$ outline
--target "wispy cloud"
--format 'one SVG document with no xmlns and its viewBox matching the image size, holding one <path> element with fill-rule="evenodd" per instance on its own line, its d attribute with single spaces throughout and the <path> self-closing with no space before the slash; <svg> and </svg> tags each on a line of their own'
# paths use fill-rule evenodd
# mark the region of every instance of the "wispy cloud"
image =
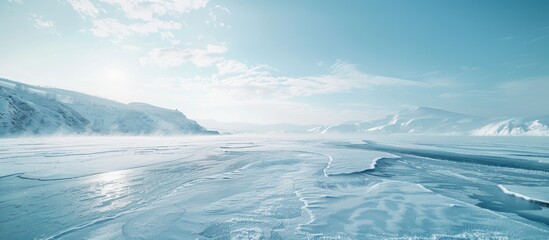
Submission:
<svg viewBox="0 0 549 240">
<path fill-rule="evenodd" d="M 219 45 L 209 45 L 204 49 L 182 48 L 171 47 L 169 48 L 156 48 L 150 51 L 146 57 L 141 58 L 141 64 L 154 64 L 163 67 L 170 67 L 179 66 L 186 63 L 191 63 L 199 67 L 208 67 L 213 65 L 221 60 L 219 55 L 227 51 L 226 47 Z"/>
<path fill-rule="evenodd" d="M 184 23 L 178 21 L 174 21 L 177 17 L 184 13 L 203 8 L 207 5 L 208 0 L 164 0 L 166 1 L 153 0 L 67 0 L 74 10 L 83 16 L 89 18 L 92 22 L 92 28 L 88 30 L 95 36 L 102 38 L 111 38 L 116 42 L 120 41 L 133 35 L 137 35 L 146 36 L 153 33 L 159 34 L 161 38 L 168 41 L 174 46 L 181 42 L 175 36 L 172 31 L 181 29 Z M 107 13 L 106 9 L 110 9 L 113 7 L 123 12 L 125 17 L 119 18 L 110 17 L 106 18 L 98 16 L 102 13 Z M 172 17 L 173 20 L 167 20 L 162 17 Z"/>
<path fill-rule="evenodd" d="M 391 77 L 367 74 L 357 69 L 355 65 L 339 61 L 332 65 L 329 74 L 299 77 L 285 76 L 279 76 L 273 67 L 266 65 L 252 65 L 243 63 L 237 60 L 224 58 L 221 54 L 228 50 L 224 45 L 210 45 L 203 49 L 163 48 L 153 49 L 141 62 L 145 64 L 155 64 L 162 67 L 174 67 L 186 64 L 193 64 L 198 67 L 215 67 L 215 73 L 210 76 L 195 77 L 186 83 L 193 85 L 193 88 L 225 95 L 248 98 L 266 98 L 285 99 L 298 96 L 306 96 L 318 94 L 342 92 L 354 89 L 371 89 L 384 86 L 393 87 L 413 87 L 426 86 L 427 83 Z"/>
<path fill-rule="evenodd" d="M 148 35 L 152 33 L 158 33 L 163 31 L 176 30 L 180 29 L 183 25 L 181 23 L 173 21 L 163 21 L 156 19 L 151 20 L 146 22 L 141 22 L 130 24 L 124 24 L 116 19 L 112 18 L 104 18 L 104 19 L 93 20 L 93 27 L 91 30 L 92 34 L 98 37 L 103 38 L 111 37 L 117 41 L 121 40 L 125 38 L 134 34 L 144 35 Z"/>
<path fill-rule="evenodd" d="M 231 14 L 231 11 L 226 7 L 220 5 L 216 5 L 215 8 L 218 9 L 219 9 L 229 14 Z"/>
<path fill-rule="evenodd" d="M 50 28 L 54 27 L 54 22 L 50 20 L 44 19 L 43 16 L 32 14 L 31 20 L 34 22 L 34 26 L 37 28 Z"/>
<path fill-rule="evenodd" d="M 460 69 L 467 72 L 475 71 L 481 68 L 477 66 L 460 66 Z"/>
<path fill-rule="evenodd" d="M 219 21 L 218 16 L 219 13 L 224 14 L 231 14 L 231 11 L 227 8 L 223 6 L 217 4 L 214 8 L 210 8 L 208 14 L 208 20 L 205 21 L 206 24 L 211 24 L 215 27 L 225 28 L 230 29 L 231 25 L 224 23 L 226 22 Z"/>
<path fill-rule="evenodd" d="M 495 87 L 495 89 L 508 96 L 532 96 L 536 95 L 540 97 L 546 97 L 547 91 L 549 88 L 549 77 L 545 77 L 543 78 L 531 79 L 511 81 L 502 82 Z"/>
<path fill-rule="evenodd" d="M 353 64 L 346 63 L 346 62 L 339 61 L 331 66 L 332 71 L 332 75 L 329 77 L 334 77 L 340 80 L 345 80 L 349 82 L 353 82 L 355 86 L 360 86 L 364 88 L 379 86 L 395 86 L 399 87 L 410 86 L 426 86 L 426 84 L 422 82 L 410 80 L 399 78 L 376 75 L 368 74 L 358 70 L 357 66 Z"/>
<path fill-rule="evenodd" d="M 161 38 L 168 41 L 169 42 L 173 45 L 178 45 L 180 42 L 180 40 L 177 40 L 174 34 L 170 31 L 164 31 L 159 34 L 161 34 Z"/>
<path fill-rule="evenodd" d="M 225 60 L 221 61 L 216 64 L 217 70 L 217 74 L 220 76 L 231 74 L 245 73 L 251 71 L 250 67 L 242 62 L 230 59 L 229 60 Z"/>
<path fill-rule="evenodd" d="M 161 16 L 168 15 L 177 16 L 183 13 L 198 9 L 203 8 L 208 4 L 208 0 L 167 0 L 163 1 L 153 0 L 100 0 L 103 2 L 118 6 L 125 14 L 129 19 L 152 20 L 157 16 Z"/>
<path fill-rule="evenodd" d="M 69 4 L 71 5 L 73 9 L 84 16 L 87 16 L 95 18 L 98 14 L 100 10 L 90 1 L 88 0 L 68 0 Z"/>
<path fill-rule="evenodd" d="M 249 66 L 234 60 L 227 60 L 223 59 L 217 63 L 217 69 L 218 73 L 212 76 L 211 82 L 208 87 L 211 91 L 222 92 L 225 94 L 232 94 L 236 96 L 242 96 L 258 98 L 273 98 L 282 99 L 300 96 L 306 96 L 320 94 L 343 92 L 355 89 L 370 89 L 382 86 L 400 87 L 411 86 L 422 86 L 422 83 L 413 81 L 396 78 L 366 74 L 358 70 L 354 65 L 342 62 L 338 62 L 331 66 L 331 70 L 328 74 L 312 76 L 295 77 L 287 76 L 276 76 L 271 67 L 265 65 Z"/>
</svg>

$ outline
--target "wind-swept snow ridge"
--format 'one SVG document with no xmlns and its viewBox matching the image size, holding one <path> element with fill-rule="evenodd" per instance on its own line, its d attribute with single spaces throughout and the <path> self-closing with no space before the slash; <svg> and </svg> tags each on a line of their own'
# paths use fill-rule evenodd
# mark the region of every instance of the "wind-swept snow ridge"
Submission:
<svg viewBox="0 0 549 240">
<path fill-rule="evenodd" d="M 503 185 L 499 184 L 498 187 L 506 194 L 529 201 L 537 203 L 549 207 L 549 187 L 533 187 L 529 186 L 511 185 Z"/>
<path fill-rule="evenodd" d="M 324 152 L 330 159 L 324 171 L 326 176 L 337 175 L 344 175 L 360 173 L 367 171 L 374 170 L 378 160 L 385 159 L 395 159 L 400 157 L 385 152 L 373 151 L 358 150 L 340 149 L 331 149 L 328 151 L 324 150 Z"/>
<path fill-rule="evenodd" d="M 441 160 L 474 164 L 521 169 L 549 172 L 549 163 L 535 161 L 522 159 L 521 160 L 503 156 L 481 155 L 468 154 L 428 149 L 422 149 L 418 148 L 416 149 L 380 144 L 368 140 L 367 144 L 352 144 L 347 146 L 358 148 L 377 151 L 381 151 L 399 154 L 404 154 Z"/>
<path fill-rule="evenodd" d="M 0 78 L 0 136 L 8 136 L 58 134 L 94 134 L 105 135 L 109 134 L 118 135 L 157 135 L 198 134 L 218 134 L 214 131 L 208 131 L 193 120 L 188 119 L 184 114 L 176 110 L 170 110 L 143 103 L 135 103 L 125 104 L 80 93 L 59 89 L 38 87 Z"/>
</svg>

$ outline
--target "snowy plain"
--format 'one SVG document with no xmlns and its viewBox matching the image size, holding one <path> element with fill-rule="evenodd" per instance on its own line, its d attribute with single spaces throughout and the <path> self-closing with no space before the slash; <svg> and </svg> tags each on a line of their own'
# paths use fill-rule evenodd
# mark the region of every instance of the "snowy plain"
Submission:
<svg viewBox="0 0 549 240">
<path fill-rule="evenodd" d="M 327 239 L 549 239 L 549 138 L 533 138 L 386 136 L 365 136 L 285 135 L 241 135 L 173 137 L 77 137 L 0 139 L 0 239 Z"/>
</svg>

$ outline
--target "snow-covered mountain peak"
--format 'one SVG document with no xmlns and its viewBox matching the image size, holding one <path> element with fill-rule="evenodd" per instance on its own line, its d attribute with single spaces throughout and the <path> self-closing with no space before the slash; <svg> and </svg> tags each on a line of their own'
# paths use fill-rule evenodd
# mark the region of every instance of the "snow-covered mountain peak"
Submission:
<svg viewBox="0 0 549 240">
<path fill-rule="evenodd" d="M 540 116 L 542 117 L 520 118 L 515 118 L 507 119 L 490 123 L 480 128 L 471 131 L 471 135 L 482 136 L 549 136 L 549 116 Z"/>
</svg>

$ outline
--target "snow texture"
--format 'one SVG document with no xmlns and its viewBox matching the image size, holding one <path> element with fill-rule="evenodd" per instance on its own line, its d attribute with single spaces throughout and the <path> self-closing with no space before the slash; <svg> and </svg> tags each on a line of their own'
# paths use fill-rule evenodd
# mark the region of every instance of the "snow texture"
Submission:
<svg viewBox="0 0 549 240">
<path fill-rule="evenodd" d="M 549 151 L 546 138 L 531 138 L 526 141 L 515 138 L 495 138 L 487 141 L 472 137 L 366 139 L 362 141 L 322 135 L 285 135 L 276 136 L 244 135 L 165 137 L 85 137 L 0 139 L 0 234 L 9 239 L 534 239 L 549 239 L 549 208 L 538 200 L 546 200 L 549 175 Z M 534 201 L 517 198 L 518 194 Z"/>
<path fill-rule="evenodd" d="M 179 111 L 165 109 L 142 103 L 136 103 L 124 104 L 109 100 L 60 89 L 36 87 L 0 78 L 0 136 L 42 135 L 61 134 L 67 134 L 130 135 L 167 135 L 190 134 L 217 134 L 217 132 L 207 130 L 194 121 L 189 119 Z"/>
</svg>

